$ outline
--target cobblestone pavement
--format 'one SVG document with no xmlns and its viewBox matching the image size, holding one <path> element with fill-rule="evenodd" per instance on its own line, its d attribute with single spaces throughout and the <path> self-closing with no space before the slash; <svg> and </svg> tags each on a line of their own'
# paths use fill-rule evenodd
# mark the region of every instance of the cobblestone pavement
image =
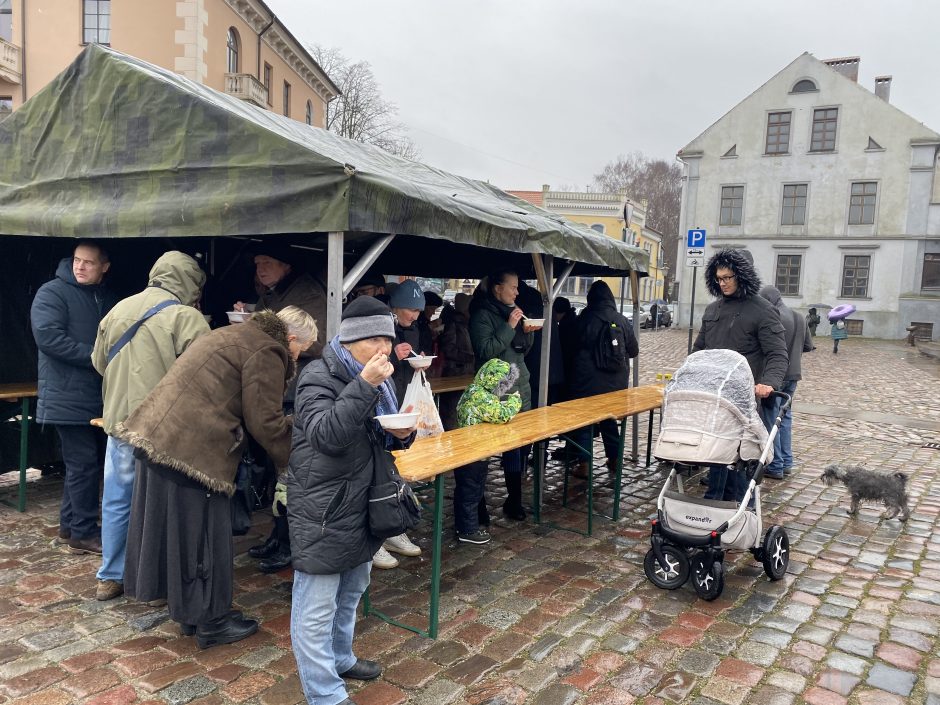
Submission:
<svg viewBox="0 0 940 705">
<path fill-rule="evenodd" d="M 940 362 L 926 362 L 900 343 L 848 339 L 834 357 L 828 339 L 818 338 L 820 350 L 804 357 L 804 380 L 798 389 L 794 430 L 795 474 L 765 487 L 765 520 L 787 527 L 793 553 L 786 578 L 771 583 L 749 553 L 728 557 L 725 592 L 714 602 L 699 601 L 689 584 L 673 592 L 657 589 L 644 576 L 642 565 L 662 474 L 628 463 L 621 522 L 598 521 L 592 538 L 545 525 L 493 522 L 494 541 L 483 547 L 445 545 L 441 636 L 434 642 L 370 617 L 359 621 L 356 644 L 358 656 L 380 660 L 386 670 L 379 681 L 351 686 L 358 705 L 439 704 L 539 705 L 661 703 L 853 704 L 940 703 L 940 537 L 935 532 L 940 506 L 940 452 L 923 446 L 940 440 Z M 256 532 L 237 541 L 236 606 L 262 621 L 260 632 L 242 643 L 201 651 L 167 619 L 166 611 L 120 598 L 106 603 L 94 601 L 95 558 L 69 555 L 53 547 L 61 480 L 37 475 L 29 485 L 29 512 L 0 511 L 0 703 L 51 705 L 61 703 L 237 703 L 288 704 L 302 701 L 289 639 L 290 570 L 268 577 L 257 572 L 244 550 L 268 530 L 268 520 L 259 512 Z M 908 523 L 881 519 L 881 508 L 867 504 L 856 519 L 848 517 L 845 490 L 819 482 L 821 467 L 832 461 L 860 462 L 880 470 L 909 472 L 912 515 Z M 421 558 L 403 558 L 400 569 L 373 572 L 373 600 L 379 608 L 411 624 L 425 624 L 430 537 L 427 524 L 413 536 L 426 550 Z M 643 382 L 682 363 L 687 333 L 671 329 L 642 336 Z M 560 525 L 584 526 L 583 481 L 573 481 L 568 509 L 561 507 L 561 472 L 552 465 L 546 497 L 548 519 Z M 502 482 L 494 471 L 487 495 L 495 517 L 502 499 Z M 601 473 L 596 502 L 609 509 L 611 482 Z M 14 473 L 3 476 L 2 497 L 13 498 Z"/>
</svg>

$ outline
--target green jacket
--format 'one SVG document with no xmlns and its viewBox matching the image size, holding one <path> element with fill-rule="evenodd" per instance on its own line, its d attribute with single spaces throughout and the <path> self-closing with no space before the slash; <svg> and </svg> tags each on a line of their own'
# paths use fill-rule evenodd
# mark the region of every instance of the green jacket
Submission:
<svg viewBox="0 0 940 705">
<path fill-rule="evenodd" d="M 485 363 L 477 373 L 473 381 L 462 394 L 457 406 L 459 428 L 483 423 L 502 424 L 508 423 L 521 409 L 521 399 L 518 393 L 511 393 L 503 400 L 501 399 L 516 380 L 519 371 L 504 360 L 492 359 Z"/>
<path fill-rule="evenodd" d="M 524 360 L 526 354 L 534 343 L 534 334 L 522 334 L 522 321 L 520 321 L 518 330 L 510 328 L 507 317 L 513 308 L 503 304 L 488 296 L 471 304 L 471 313 L 469 329 L 477 364 L 481 367 L 489 360 L 497 358 L 516 366 L 519 373 L 518 379 L 509 392 L 519 392 L 521 398 L 523 411 L 531 409 L 531 393 L 529 379 L 529 373 Z"/>
<path fill-rule="evenodd" d="M 197 337 L 210 331 L 201 312 L 193 307 L 200 297 L 205 277 L 197 262 L 189 256 L 177 251 L 170 251 L 161 256 L 152 267 L 148 279 L 148 288 L 119 302 L 100 323 L 92 355 L 92 364 L 103 377 L 104 429 L 111 436 L 116 425 L 125 420 L 149 394 L 178 358 Z M 170 298 L 184 305 L 172 305 L 160 311 L 145 322 L 126 346 L 107 364 L 108 353 L 121 336 L 153 306 Z"/>
</svg>

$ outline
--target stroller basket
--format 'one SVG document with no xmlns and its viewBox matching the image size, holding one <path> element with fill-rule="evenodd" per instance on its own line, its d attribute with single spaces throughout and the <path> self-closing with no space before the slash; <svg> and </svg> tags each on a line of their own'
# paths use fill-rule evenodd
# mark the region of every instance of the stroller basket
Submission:
<svg viewBox="0 0 940 705">
<path fill-rule="evenodd" d="M 695 538 L 707 536 L 730 519 L 740 508 L 739 503 L 696 498 L 673 491 L 668 491 L 663 494 L 662 513 L 670 530 Z M 733 525 L 729 526 L 721 536 L 721 544 L 723 549 L 747 550 L 756 547 L 761 527 L 757 514 L 753 511 L 745 511 Z"/>
</svg>

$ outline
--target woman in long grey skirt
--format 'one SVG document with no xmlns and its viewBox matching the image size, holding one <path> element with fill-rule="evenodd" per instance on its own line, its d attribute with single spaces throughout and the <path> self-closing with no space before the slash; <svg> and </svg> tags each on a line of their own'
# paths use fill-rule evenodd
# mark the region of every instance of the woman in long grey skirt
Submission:
<svg viewBox="0 0 940 705">
<path fill-rule="evenodd" d="M 166 598 L 170 617 L 181 624 L 183 634 L 194 634 L 201 649 L 237 641 L 256 632 L 257 622 L 231 611 L 233 584 L 233 553 L 229 497 L 234 493 L 234 480 L 246 440 L 245 429 L 268 453 L 277 467 L 286 467 L 290 453 L 291 424 L 281 408 L 286 385 L 293 378 L 297 356 L 317 339 L 315 320 L 295 306 L 277 312 L 261 311 L 244 323 L 215 330 L 196 339 L 128 420 L 116 427 L 115 436 L 136 447 L 137 471 L 129 525 L 124 592 L 140 602 Z"/>
</svg>

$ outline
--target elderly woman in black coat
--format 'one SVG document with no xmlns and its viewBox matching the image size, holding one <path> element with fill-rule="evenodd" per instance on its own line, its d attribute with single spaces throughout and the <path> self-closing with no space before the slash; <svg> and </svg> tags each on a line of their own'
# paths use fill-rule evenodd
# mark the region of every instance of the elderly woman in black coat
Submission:
<svg viewBox="0 0 940 705">
<path fill-rule="evenodd" d="M 323 349 L 322 358 L 309 364 L 300 377 L 295 405 L 293 441 L 288 478 L 288 509 L 294 573 L 291 625 L 292 644 L 304 693 L 309 703 L 348 703 L 343 677 L 370 681 L 381 674 L 378 663 L 355 658 L 352 647 L 357 605 L 369 582 L 372 557 L 383 541 L 369 532 L 368 495 L 376 461 L 391 447 L 400 447 L 412 437 L 415 429 L 384 431 L 373 418 L 378 415 L 398 413 L 398 404 L 392 379 L 395 367 L 389 359 L 395 334 L 394 320 L 386 306 L 370 296 L 361 296 L 346 306 L 338 333 Z"/>
</svg>

